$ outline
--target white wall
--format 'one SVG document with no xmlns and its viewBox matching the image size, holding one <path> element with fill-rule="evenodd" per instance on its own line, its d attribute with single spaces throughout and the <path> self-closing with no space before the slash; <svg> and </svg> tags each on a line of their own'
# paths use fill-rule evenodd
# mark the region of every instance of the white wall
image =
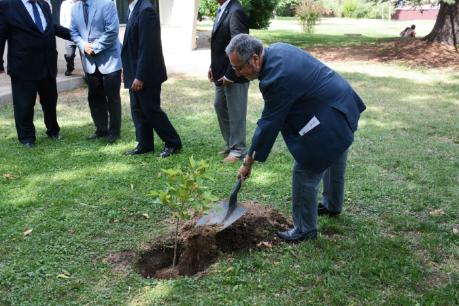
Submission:
<svg viewBox="0 0 459 306">
<path fill-rule="evenodd" d="M 161 21 L 162 32 L 163 48 L 169 50 L 176 50 L 189 51 L 196 48 L 196 23 L 199 0 L 159 0 L 160 15 Z"/>
</svg>

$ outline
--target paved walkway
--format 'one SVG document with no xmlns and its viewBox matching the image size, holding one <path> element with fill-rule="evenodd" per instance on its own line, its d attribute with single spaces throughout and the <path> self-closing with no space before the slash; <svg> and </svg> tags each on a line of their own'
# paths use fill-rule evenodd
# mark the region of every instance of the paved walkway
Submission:
<svg viewBox="0 0 459 306">
<path fill-rule="evenodd" d="M 207 76 L 207 71 L 210 64 L 210 51 L 208 45 L 208 39 L 209 33 L 202 32 L 198 32 L 199 45 L 202 47 L 192 51 L 184 51 L 171 48 L 163 50 L 169 77 L 180 75 L 204 78 Z M 58 64 L 58 73 L 57 82 L 58 92 L 69 90 L 81 87 L 84 83 L 83 78 L 84 74 L 83 72 L 79 55 L 76 56 L 75 63 L 76 69 L 71 77 L 63 76 L 66 69 L 66 64 L 63 57 L 65 45 L 64 41 L 58 38 L 57 41 L 59 55 Z M 12 102 L 10 78 L 5 72 L 0 75 L 0 106 Z M 163 40 L 168 38 L 167 33 L 163 33 Z M 6 62 L 6 51 L 4 58 Z"/>
</svg>

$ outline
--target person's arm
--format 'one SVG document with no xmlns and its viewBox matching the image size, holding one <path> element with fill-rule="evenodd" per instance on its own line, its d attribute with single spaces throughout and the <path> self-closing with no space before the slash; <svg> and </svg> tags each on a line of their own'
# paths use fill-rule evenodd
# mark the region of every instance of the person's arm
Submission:
<svg viewBox="0 0 459 306">
<path fill-rule="evenodd" d="M 71 38 L 71 34 L 70 30 L 60 25 L 54 24 L 55 35 L 63 39 L 70 41 L 72 40 Z"/>
<path fill-rule="evenodd" d="M 138 40 L 139 38 L 138 53 L 139 57 L 138 58 L 137 67 L 135 77 L 138 80 L 144 81 L 147 77 L 148 70 L 152 68 L 153 62 L 153 54 L 155 54 L 154 49 L 160 46 L 154 46 L 154 42 L 160 41 L 160 37 L 156 37 L 160 34 L 160 27 L 159 20 L 156 15 L 153 9 L 149 8 L 141 12 L 139 18 L 139 27 Z"/>
<path fill-rule="evenodd" d="M 77 18 L 77 15 L 78 5 L 82 5 L 79 3 L 72 7 L 71 16 L 71 20 L 70 31 L 71 39 L 78 47 L 81 53 L 84 53 L 84 49 L 85 45 L 87 42 L 82 38 L 78 28 L 78 26 L 76 22 Z"/>
<path fill-rule="evenodd" d="M 282 127 L 294 101 L 293 96 L 291 92 L 292 88 L 284 85 L 288 80 L 281 80 L 282 77 L 274 80 L 268 84 L 264 84 L 262 92 L 265 105 L 261 118 L 257 121 L 257 127 L 254 133 L 251 146 L 249 150 L 248 155 L 252 157 L 257 161 L 264 162 L 267 158 Z"/>
<path fill-rule="evenodd" d="M 230 21 L 230 28 L 231 38 L 239 34 L 244 33 L 248 34 L 249 32 L 248 18 L 242 10 L 236 10 L 232 15 Z M 224 77 L 228 80 L 233 81 L 237 79 L 238 78 L 234 70 L 231 66 L 232 65 L 228 65 Z"/>
<path fill-rule="evenodd" d="M 118 41 L 119 23 L 116 8 L 113 2 L 110 2 L 109 7 L 105 9 L 104 16 L 105 30 L 101 37 L 95 40 L 91 43 L 93 52 L 97 54 L 113 46 L 117 39 Z"/>
<path fill-rule="evenodd" d="M 4 73 L 4 63 L 3 58 L 5 45 L 7 39 L 8 27 L 5 16 L 4 15 L 6 10 L 4 7 L 4 2 L 0 2 L 0 73 Z"/>
</svg>

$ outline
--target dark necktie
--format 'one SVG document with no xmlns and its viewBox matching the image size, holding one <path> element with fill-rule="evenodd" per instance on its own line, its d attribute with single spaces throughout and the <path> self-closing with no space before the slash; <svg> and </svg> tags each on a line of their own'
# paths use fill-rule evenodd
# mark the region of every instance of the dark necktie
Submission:
<svg viewBox="0 0 459 306">
<path fill-rule="evenodd" d="M 221 7 L 219 7 L 217 11 L 215 22 L 214 25 L 213 30 L 214 32 L 218 23 L 219 17 L 221 11 Z"/>
<path fill-rule="evenodd" d="M 86 0 L 84 0 L 83 3 L 83 11 L 84 19 L 86 27 L 88 26 L 88 20 L 89 14 L 88 12 L 89 8 L 88 4 Z"/>
<path fill-rule="evenodd" d="M 32 4 L 33 12 L 35 23 L 40 32 L 44 32 L 42 21 L 38 10 L 36 1 L 30 0 L 29 2 Z"/>
<path fill-rule="evenodd" d="M 130 15 L 130 10 L 129 8 L 126 16 L 126 23 L 127 25 Z"/>
</svg>

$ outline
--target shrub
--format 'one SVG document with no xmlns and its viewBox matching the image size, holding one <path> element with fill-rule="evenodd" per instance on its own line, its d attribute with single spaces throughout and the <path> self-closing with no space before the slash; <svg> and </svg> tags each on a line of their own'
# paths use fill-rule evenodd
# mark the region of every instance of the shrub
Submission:
<svg viewBox="0 0 459 306">
<path fill-rule="evenodd" d="M 280 0 L 275 10 L 275 12 L 277 16 L 281 16 L 290 17 L 295 16 L 295 8 L 300 2 L 300 0 Z"/>
<path fill-rule="evenodd" d="M 214 0 L 200 0 L 199 4 L 198 13 L 198 20 L 200 20 L 201 21 L 204 16 L 211 17 L 215 17 L 218 6 L 218 3 Z"/>
<path fill-rule="evenodd" d="M 363 18 L 367 16 L 369 10 L 372 5 L 370 2 L 368 3 L 361 2 L 360 0 L 344 0 L 342 9 L 342 13 L 343 17 L 354 18 Z"/>
<path fill-rule="evenodd" d="M 280 0 L 241 0 L 241 3 L 246 13 L 249 17 L 249 24 L 250 28 L 255 29 L 261 29 L 268 28 L 270 24 L 270 21 L 273 16 L 274 9 L 275 9 L 279 1 Z"/>
<path fill-rule="evenodd" d="M 322 3 L 324 10 L 322 14 L 322 16 L 331 17 L 338 17 L 342 16 L 342 9 L 341 2 L 336 0 L 323 0 Z"/>
<path fill-rule="evenodd" d="M 321 15 L 323 11 L 323 6 L 319 1 L 311 0 L 303 0 L 296 6 L 296 16 L 298 16 L 301 23 L 304 31 L 308 33 L 312 33 L 315 25 L 320 19 Z"/>
</svg>

